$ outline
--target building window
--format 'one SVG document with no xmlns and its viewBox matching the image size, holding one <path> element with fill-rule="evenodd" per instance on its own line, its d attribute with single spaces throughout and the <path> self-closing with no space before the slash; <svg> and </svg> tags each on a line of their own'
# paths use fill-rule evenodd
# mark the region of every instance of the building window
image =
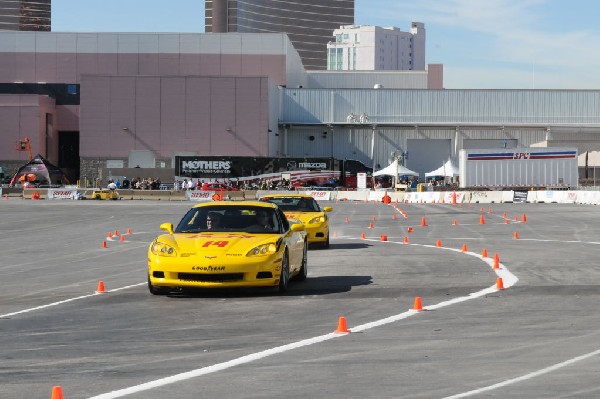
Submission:
<svg viewBox="0 0 600 399">
<path fill-rule="evenodd" d="M 344 34 L 343 37 L 343 39 L 349 39 L 349 34 Z"/>
<path fill-rule="evenodd" d="M 336 37 L 336 41 L 337 43 L 341 43 L 342 41 L 342 34 L 337 34 Z"/>
<path fill-rule="evenodd" d="M 355 43 L 360 43 L 359 39 L 359 35 L 357 32 L 355 35 Z"/>
<path fill-rule="evenodd" d="M 343 68 L 343 48 L 338 48 L 337 51 L 336 62 L 336 70 L 342 70 Z"/>
</svg>

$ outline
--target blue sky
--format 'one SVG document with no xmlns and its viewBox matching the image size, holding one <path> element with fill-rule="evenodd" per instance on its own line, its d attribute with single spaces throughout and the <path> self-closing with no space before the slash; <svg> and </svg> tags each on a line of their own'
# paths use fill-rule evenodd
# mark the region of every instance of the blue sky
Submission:
<svg viewBox="0 0 600 399">
<path fill-rule="evenodd" d="M 600 13 L 600 2 L 594 0 L 356 0 L 356 24 L 395 26 L 405 31 L 409 29 L 412 21 L 424 22 L 427 34 L 426 63 L 444 63 L 444 82 L 447 89 L 600 89 L 600 24 L 597 17 Z M 204 32 L 204 0 L 52 0 L 52 31 L 109 32 Z"/>
</svg>

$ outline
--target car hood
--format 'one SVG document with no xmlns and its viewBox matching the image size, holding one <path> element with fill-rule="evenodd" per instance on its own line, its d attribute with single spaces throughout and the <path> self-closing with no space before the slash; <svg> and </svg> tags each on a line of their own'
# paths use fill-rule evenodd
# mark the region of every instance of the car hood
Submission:
<svg viewBox="0 0 600 399">
<path fill-rule="evenodd" d="M 304 224 L 308 223 L 311 219 L 316 218 L 314 217 L 324 216 L 324 212 L 305 212 L 292 211 L 288 212 L 284 212 L 285 216 L 289 219 L 298 219 Z"/>
<path fill-rule="evenodd" d="M 250 233 L 204 232 L 202 233 L 176 233 L 172 235 L 166 234 L 158 236 L 157 241 L 172 245 L 177 252 L 179 256 L 191 256 L 204 253 L 219 253 L 223 252 L 236 253 L 244 255 L 251 249 L 259 245 L 267 243 L 276 242 L 279 238 L 279 234 L 252 234 Z"/>
</svg>

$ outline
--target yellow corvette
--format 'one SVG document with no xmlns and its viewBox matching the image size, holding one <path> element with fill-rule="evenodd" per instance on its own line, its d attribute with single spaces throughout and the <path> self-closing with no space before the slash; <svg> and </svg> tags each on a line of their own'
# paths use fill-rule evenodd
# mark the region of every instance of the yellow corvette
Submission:
<svg viewBox="0 0 600 399">
<path fill-rule="evenodd" d="M 312 196 L 305 194 L 273 194 L 262 197 L 260 201 L 266 201 L 276 204 L 284 213 L 289 218 L 298 218 L 305 226 L 309 243 L 321 243 L 324 248 L 329 248 L 329 218 L 325 213 L 333 211 L 333 207 L 324 207 L 322 210 L 319 205 Z"/>
<path fill-rule="evenodd" d="M 276 205 L 257 201 L 219 201 L 202 203 L 194 206 L 187 212 L 175 228 L 172 223 L 164 223 L 159 227 L 166 232 L 152 242 L 148 250 L 148 287 L 151 294 L 160 295 L 176 289 L 191 288 L 270 287 L 274 287 L 276 291 L 283 292 L 287 290 L 290 279 L 305 280 L 307 276 L 307 242 L 305 228 L 299 220 L 288 219 Z"/>
</svg>

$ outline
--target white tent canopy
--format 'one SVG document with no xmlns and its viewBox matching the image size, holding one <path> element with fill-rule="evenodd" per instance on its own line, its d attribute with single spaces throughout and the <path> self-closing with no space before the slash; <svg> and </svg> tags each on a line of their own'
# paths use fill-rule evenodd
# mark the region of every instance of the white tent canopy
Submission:
<svg viewBox="0 0 600 399">
<path fill-rule="evenodd" d="M 396 176 L 408 175 L 417 176 L 420 174 L 413 171 L 401 165 L 399 165 L 398 160 L 394 160 L 391 164 L 384 168 L 380 170 L 373 173 L 373 177 L 374 176 L 386 175 L 398 177 Z"/>
<path fill-rule="evenodd" d="M 459 176 L 459 169 L 451 163 L 451 162 L 450 158 L 447 162 L 437 169 L 433 171 L 426 173 L 425 174 L 426 177 L 434 176 L 438 176 L 451 177 Z"/>
</svg>

